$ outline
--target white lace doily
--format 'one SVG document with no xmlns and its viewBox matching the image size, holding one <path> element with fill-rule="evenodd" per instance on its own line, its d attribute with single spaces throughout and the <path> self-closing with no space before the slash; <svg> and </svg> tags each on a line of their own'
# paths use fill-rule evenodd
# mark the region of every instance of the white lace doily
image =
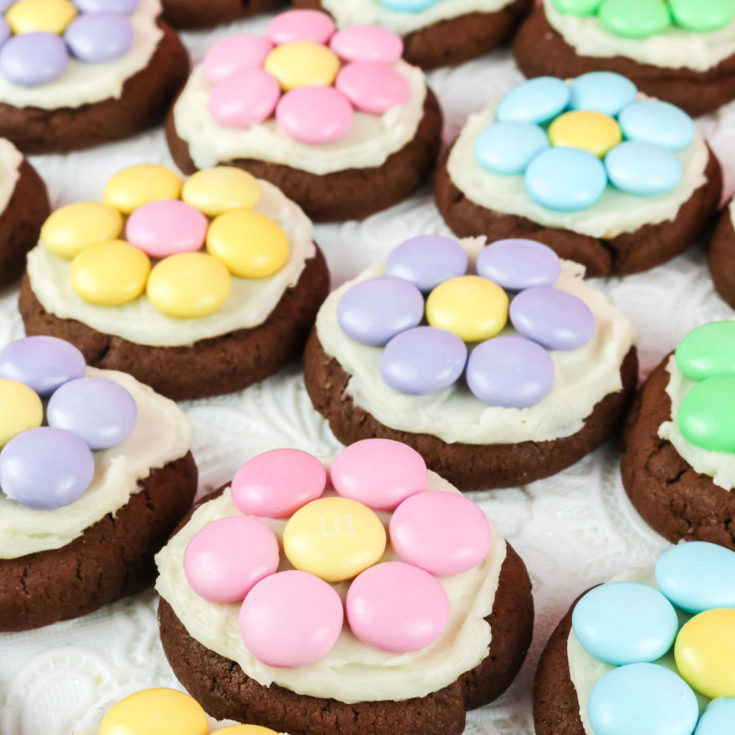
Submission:
<svg viewBox="0 0 735 735">
<path fill-rule="evenodd" d="M 532 735 L 531 696 L 533 673 L 541 650 L 551 630 L 577 593 L 627 567 L 651 563 L 667 544 L 644 525 L 624 495 L 619 474 L 620 447 L 613 442 L 565 472 L 526 487 L 472 494 L 525 560 L 533 580 L 537 613 L 534 643 L 523 670 L 511 690 L 495 704 L 469 714 L 467 733 L 474 735 Z M 0 734 L 5 735 L 65 735 L 98 724 L 105 711 L 121 697 L 147 686 L 177 686 L 158 641 L 154 594 L 146 593 L 113 605 L 87 617 L 30 632 L 0 635 Z M 225 483 L 244 460 L 275 447 L 297 447 L 319 454 L 331 454 L 340 448 L 324 421 L 312 408 L 296 366 L 239 394 L 183 404 L 195 427 L 194 453 L 199 466 L 201 492 Z M 732 313 L 713 292 L 702 247 L 695 247 L 687 254 L 646 274 L 598 283 L 639 328 L 642 369 L 647 373 L 693 326 Z M 364 221 L 317 227 L 316 236 L 327 257 L 335 286 L 355 274 L 411 235 L 447 232 L 427 189 L 407 202 Z M 87 152 L 34 158 L 33 163 L 47 182 L 53 206 L 100 196 L 105 179 L 127 165 L 157 162 L 172 165 L 161 130 Z M 508 52 L 501 52 L 454 69 L 434 71 L 429 78 L 445 109 L 447 141 L 453 137 L 468 114 L 522 80 Z M 735 185 L 735 103 L 698 123 L 730 173 L 730 183 Z M 16 308 L 17 288 L 0 292 L 0 345 L 24 335 Z M 215 40 L 246 28 L 264 28 L 263 18 L 207 32 L 183 35 L 196 60 Z"/>
</svg>

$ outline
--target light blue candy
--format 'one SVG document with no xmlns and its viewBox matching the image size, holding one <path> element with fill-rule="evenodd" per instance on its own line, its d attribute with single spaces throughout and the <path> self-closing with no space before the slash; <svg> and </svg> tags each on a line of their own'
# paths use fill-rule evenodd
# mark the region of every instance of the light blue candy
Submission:
<svg viewBox="0 0 735 735">
<path fill-rule="evenodd" d="M 679 108 L 670 103 L 656 100 L 645 100 L 628 105 L 619 115 L 619 122 L 624 135 L 627 139 L 664 146 L 673 150 L 681 150 L 690 144 L 694 138 L 695 128 L 691 117 Z"/>
<path fill-rule="evenodd" d="M 735 699 L 731 698 L 719 698 L 711 702 L 701 719 L 695 731 L 695 735 L 725 735 L 735 731 Z"/>
<path fill-rule="evenodd" d="M 682 678 L 668 669 L 655 664 L 639 663 L 613 669 L 599 680 L 591 692 L 588 702 L 588 716 L 595 735 L 692 735 L 698 719 L 699 711 L 695 694 Z"/>
<path fill-rule="evenodd" d="M 616 73 L 604 71 L 598 71 L 581 75 L 572 81 L 570 87 L 571 94 L 570 107 L 575 110 L 594 111 L 614 117 L 624 108 L 636 100 L 637 88 L 628 78 Z"/>
<path fill-rule="evenodd" d="M 543 123 L 558 115 L 567 107 L 570 99 L 570 93 L 569 86 L 563 81 L 555 77 L 539 77 L 525 82 L 517 86 L 505 95 L 498 106 L 496 112 L 496 119 L 501 122 L 516 122 Z"/>
<path fill-rule="evenodd" d="M 658 590 L 643 584 L 632 582 L 612 582 L 596 587 L 581 598 L 574 608 L 572 623 L 574 633 L 585 650 L 597 659 L 613 665 L 620 665 L 654 661 L 666 654 L 673 644 L 678 632 L 678 619 L 673 605 Z"/>
<path fill-rule="evenodd" d="M 396 12 L 417 13 L 425 10 L 436 4 L 439 0 L 379 0 L 380 4 L 385 7 Z"/>
<path fill-rule="evenodd" d="M 561 147 L 554 147 L 542 152 L 535 157 L 526 170 L 525 177 L 525 186 L 530 196 L 539 204 L 549 209 L 561 211 L 575 211 L 587 208 L 598 200 L 607 186 L 607 175 L 603 164 L 595 155 L 580 149 Z"/>
<path fill-rule="evenodd" d="M 661 591 L 672 603 L 691 613 L 699 613 L 712 608 L 735 608 L 735 551 L 707 542 L 694 541 L 675 546 L 665 552 L 660 556 L 656 566 L 656 581 Z"/>
<path fill-rule="evenodd" d="M 626 141 L 613 148 L 605 158 L 605 167 L 610 180 L 616 187 L 625 192 L 641 196 L 652 196 L 666 193 L 674 189 L 682 179 L 683 167 L 676 154 L 670 149 L 648 143 L 633 141 Z"/>
<path fill-rule="evenodd" d="M 546 132 L 536 124 L 521 122 L 501 122 L 489 126 L 479 134 L 475 142 L 475 157 L 482 167 L 492 173 L 507 175 L 522 174 L 537 154 L 550 147 Z"/>
</svg>

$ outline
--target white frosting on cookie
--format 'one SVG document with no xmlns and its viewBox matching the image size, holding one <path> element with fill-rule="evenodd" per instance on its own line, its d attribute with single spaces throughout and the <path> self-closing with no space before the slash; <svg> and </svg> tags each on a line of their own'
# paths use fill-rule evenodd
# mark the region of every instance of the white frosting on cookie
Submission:
<svg viewBox="0 0 735 735">
<path fill-rule="evenodd" d="M 408 81 L 411 98 L 404 104 L 394 108 L 379 116 L 356 112 L 351 129 L 344 137 L 333 143 L 325 145 L 311 145 L 299 142 L 284 133 L 273 118 L 243 131 L 221 126 L 210 114 L 208 104 L 213 86 L 207 81 L 201 63 L 195 67 L 174 107 L 175 132 L 188 144 L 190 156 L 199 170 L 239 158 L 251 158 L 272 163 L 283 164 L 317 175 L 354 168 L 379 167 L 394 153 L 404 147 L 413 139 L 422 118 L 427 89 L 424 73 L 419 69 L 400 60 L 394 68 Z"/>
<path fill-rule="evenodd" d="M 563 260 L 562 273 L 555 286 L 580 298 L 589 306 L 595 316 L 597 331 L 588 344 L 575 350 L 550 352 L 556 371 L 555 380 L 551 390 L 541 401 L 527 408 L 519 409 L 490 406 L 477 399 L 461 381 L 439 392 L 425 396 L 410 396 L 395 391 L 384 382 L 378 369 L 382 348 L 363 345 L 348 337 L 340 328 L 337 319 L 337 304 L 343 293 L 356 282 L 384 275 L 385 263 L 376 264 L 331 294 L 320 309 L 316 324 L 319 339 L 326 353 L 336 358 L 346 372 L 352 375 L 346 389 L 355 404 L 369 413 L 381 423 L 393 429 L 433 435 L 448 443 L 489 444 L 510 444 L 525 441 L 545 441 L 569 436 L 579 431 L 597 403 L 608 394 L 621 390 L 620 365 L 636 339 L 635 331 L 630 321 L 612 305 L 603 294 L 587 285 L 583 279 L 583 266 Z M 484 237 L 461 241 L 473 262 L 484 244 Z M 516 334 L 509 325 L 501 334 Z"/>
<path fill-rule="evenodd" d="M 70 274 L 71 261 L 56 255 L 40 243 L 28 254 L 27 269 L 33 291 L 46 311 L 60 318 L 75 319 L 103 333 L 118 336 L 134 343 L 155 346 L 190 345 L 197 341 L 260 325 L 267 319 L 287 289 L 297 283 L 307 260 L 315 256 L 316 248 L 312 239 L 312 224 L 300 207 L 286 197 L 278 188 L 263 180 L 258 180 L 262 198 L 254 210 L 276 221 L 288 236 L 290 249 L 288 259 L 282 270 L 270 277 L 261 279 L 244 279 L 233 277 L 231 291 L 224 305 L 212 315 L 195 319 L 178 319 L 167 316 L 155 308 L 145 296 L 118 307 L 100 307 L 84 301 L 72 289 Z"/>
<path fill-rule="evenodd" d="M 294 669 L 270 667 L 260 662 L 246 649 L 238 630 L 239 604 L 221 605 L 207 602 L 192 590 L 184 574 L 183 557 L 187 544 L 199 530 L 214 520 L 239 514 L 228 488 L 220 497 L 199 507 L 188 522 L 156 557 L 159 573 L 156 589 L 171 607 L 190 635 L 207 648 L 239 664 L 245 674 L 264 686 L 274 683 L 298 694 L 335 699 L 348 704 L 361 701 L 400 700 L 425 696 L 452 683 L 462 674 L 478 665 L 488 655 L 492 631 L 484 619 L 492 611 L 501 568 L 507 552 L 506 543 L 492 526 L 493 542 L 488 555 L 477 567 L 453 577 L 438 578 L 448 595 L 451 608 L 451 617 L 441 637 L 421 651 L 403 654 L 384 652 L 360 643 L 345 626 L 336 644 L 326 656 L 312 665 Z M 456 489 L 433 472 L 428 472 L 428 491 L 459 493 Z M 280 539 L 287 521 L 267 519 L 267 523 Z M 349 582 L 333 585 L 344 600 Z M 395 556 L 389 545 L 382 560 L 393 560 Z M 292 568 L 282 555 L 280 570 Z M 379 513 L 385 525 L 389 514 Z"/>
<path fill-rule="evenodd" d="M 4 212 L 10 202 L 20 175 L 19 169 L 23 161 L 23 156 L 8 139 L 0 138 L 0 213 Z"/>
<path fill-rule="evenodd" d="M 608 186 L 598 201 L 588 208 L 574 212 L 559 212 L 544 207 L 534 201 L 526 190 L 524 177 L 520 175 L 503 175 L 490 173 L 480 165 L 475 156 L 474 146 L 478 135 L 495 120 L 497 101 L 482 111 L 469 117 L 452 149 L 447 164 L 449 174 L 456 187 L 476 205 L 499 212 L 524 217 L 538 224 L 567 230 L 592 237 L 609 239 L 628 232 L 633 232 L 644 226 L 675 219 L 681 207 L 706 180 L 704 173 L 707 165 L 709 154 L 706 144 L 699 133 L 688 147 L 677 153 L 684 170 L 681 181 L 671 192 L 656 196 L 636 196 Z"/>
<path fill-rule="evenodd" d="M 74 108 L 121 96 L 125 81 L 147 67 L 163 34 L 162 30 L 156 25 L 156 20 L 161 11 L 160 0 L 142 0 L 134 13 L 129 17 L 134 30 L 133 45 L 125 55 L 107 63 L 94 64 L 82 63 L 71 58 L 61 76 L 48 84 L 30 87 L 14 84 L 0 74 L 0 102 L 18 107 L 34 107 L 49 110 L 65 107 Z"/>
<path fill-rule="evenodd" d="M 322 0 L 321 4 L 334 18 L 339 27 L 370 24 L 382 26 L 402 35 L 407 34 L 445 20 L 472 13 L 490 13 L 495 12 L 511 4 L 515 0 L 440 0 L 428 8 L 418 12 L 400 12 L 389 9 L 375 0 Z"/>
<path fill-rule="evenodd" d="M 137 404 L 137 419 L 133 431 L 123 442 L 107 450 L 94 452 L 95 473 L 91 484 L 79 499 L 70 504 L 54 510 L 35 510 L 23 507 L 0 493 L 0 559 L 11 559 L 38 552 L 61 548 L 80 536 L 84 530 L 109 514 L 114 514 L 138 491 L 137 482 L 147 477 L 151 471 L 183 456 L 189 451 L 192 439 L 192 429 L 188 418 L 173 401 L 163 397 L 125 373 L 88 368 L 86 376 L 104 378 L 118 383 L 130 392 Z"/>
<path fill-rule="evenodd" d="M 735 53 L 735 21 L 719 31 L 707 33 L 695 33 L 673 26 L 661 33 L 646 39 L 629 39 L 614 35 L 605 29 L 596 16 L 579 17 L 563 14 L 555 9 L 552 2 L 545 2 L 544 7 L 549 23 L 580 56 L 605 57 L 623 56 L 642 64 L 674 69 L 684 68 L 704 73 Z"/>
</svg>

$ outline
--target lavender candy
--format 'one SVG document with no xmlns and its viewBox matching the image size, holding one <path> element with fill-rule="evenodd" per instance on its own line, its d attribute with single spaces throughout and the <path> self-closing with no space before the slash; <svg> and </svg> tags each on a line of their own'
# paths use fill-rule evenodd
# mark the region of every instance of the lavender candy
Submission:
<svg viewBox="0 0 735 735">
<path fill-rule="evenodd" d="M 21 86 L 32 87 L 49 83 L 60 77 L 67 66 L 68 54 L 66 46 L 62 38 L 55 34 L 43 32 L 32 32 L 10 37 L 0 49 L 0 72 L 8 81 Z"/>
<path fill-rule="evenodd" d="M 111 61 L 124 55 L 132 46 L 134 34 L 132 26 L 128 18 L 120 13 L 112 12 L 94 12 L 79 16 L 67 27 L 64 37 L 73 56 L 83 62 L 90 63 L 103 63 Z"/>
<path fill-rule="evenodd" d="M 478 274 L 504 288 L 513 291 L 518 291 L 537 286 L 553 286 L 558 279 L 561 271 L 561 261 L 557 254 L 549 247 L 537 241 L 525 239 L 503 239 L 495 242 L 484 248 L 477 258 L 476 266 Z"/>
<path fill-rule="evenodd" d="M 444 281 L 467 274 L 468 256 L 460 244 L 452 238 L 433 235 L 424 235 L 409 239 L 393 250 L 386 263 L 386 275 L 406 279 L 423 292 L 428 292 Z"/>
<path fill-rule="evenodd" d="M 74 0 L 74 4 L 81 13 L 108 12 L 122 13 L 127 15 L 132 13 L 138 8 L 139 0 Z"/>
<path fill-rule="evenodd" d="M 0 44 L 5 43 L 10 37 L 12 33 L 9 25 L 4 17 L 0 17 Z"/>
</svg>

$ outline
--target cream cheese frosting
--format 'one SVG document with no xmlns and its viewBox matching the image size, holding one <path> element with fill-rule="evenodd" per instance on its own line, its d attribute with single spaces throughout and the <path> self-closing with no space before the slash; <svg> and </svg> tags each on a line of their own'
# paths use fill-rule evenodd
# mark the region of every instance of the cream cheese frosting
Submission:
<svg viewBox="0 0 735 735">
<path fill-rule="evenodd" d="M 299 142 L 284 133 L 273 119 L 244 130 L 228 128 L 218 123 L 209 111 L 209 100 L 213 86 L 207 81 L 201 64 L 196 66 L 174 106 L 174 118 L 177 135 L 187 143 L 190 156 L 199 170 L 240 158 L 251 158 L 278 164 L 283 164 L 318 175 L 354 168 L 378 167 L 384 164 L 388 157 L 405 146 L 413 139 L 422 118 L 427 89 L 423 71 L 400 60 L 394 68 L 409 82 L 410 99 L 404 104 L 389 110 L 381 116 L 355 112 L 352 127 L 346 135 L 334 143 L 322 145 L 311 145 Z"/>
<path fill-rule="evenodd" d="M 548 22 L 579 55 L 599 58 L 623 56 L 642 64 L 673 69 L 683 68 L 704 72 L 714 67 L 735 53 L 735 21 L 718 31 L 707 33 L 695 33 L 673 26 L 661 33 L 645 39 L 628 39 L 612 34 L 601 25 L 597 16 L 580 17 L 563 14 L 555 9 L 552 2 L 545 2 L 544 7 Z"/>
<path fill-rule="evenodd" d="M 426 9 L 416 12 L 401 12 L 392 10 L 379 3 L 378 0 L 321 0 L 321 6 L 332 15 L 339 27 L 372 24 L 381 26 L 400 34 L 404 35 L 441 21 L 472 13 L 490 13 L 498 11 L 511 4 L 514 0 L 440 0 Z"/>
<path fill-rule="evenodd" d="M 262 197 L 254 210 L 276 221 L 287 235 L 290 248 L 287 262 L 277 274 L 264 279 L 244 279 L 233 277 L 231 291 L 224 305 L 210 316 L 194 319 L 178 319 L 167 316 L 153 307 L 145 296 L 119 307 L 100 307 L 84 301 L 72 289 L 70 274 L 71 261 L 55 255 L 40 242 L 28 255 L 27 270 L 34 293 L 46 311 L 60 318 L 75 319 L 103 333 L 118 336 L 135 343 L 154 346 L 168 346 L 189 345 L 200 340 L 218 336 L 240 329 L 256 327 L 264 322 L 276 306 L 287 289 L 297 283 L 308 259 L 315 257 L 316 249 L 312 239 L 312 224 L 299 206 L 287 198 L 278 188 L 263 180 L 258 180 Z"/>
<path fill-rule="evenodd" d="M 123 442 L 107 450 L 94 452 L 95 470 L 92 482 L 87 490 L 73 503 L 54 510 L 36 510 L 23 507 L 0 493 L 0 559 L 13 559 L 29 554 L 61 548 L 80 536 L 84 530 L 109 514 L 114 514 L 138 491 L 137 482 L 148 476 L 151 471 L 183 456 L 189 451 L 192 439 L 192 428 L 188 418 L 173 401 L 163 397 L 125 373 L 87 367 L 86 377 L 104 378 L 116 382 L 130 392 L 137 404 L 137 420 L 132 432 Z"/>
<path fill-rule="evenodd" d="M 70 57 L 66 68 L 62 75 L 50 83 L 31 87 L 17 85 L 0 75 L 0 102 L 18 107 L 33 107 L 49 110 L 65 107 L 74 108 L 121 96 L 124 83 L 147 66 L 163 36 L 163 32 L 155 23 L 161 12 L 160 0 L 140 0 L 140 4 L 134 13 L 129 16 L 134 32 L 132 46 L 126 54 L 109 62 L 96 64 L 82 63 Z"/>
<path fill-rule="evenodd" d="M 484 618 L 491 613 L 499 581 L 500 571 L 507 552 L 506 543 L 491 524 L 493 541 L 489 553 L 478 566 L 454 577 L 438 578 L 448 595 L 451 608 L 451 617 L 441 637 L 421 651 L 403 654 L 385 652 L 359 643 L 346 625 L 331 651 L 319 661 L 309 666 L 294 669 L 270 667 L 260 662 L 246 649 L 238 630 L 239 604 L 225 605 L 213 604 L 198 596 L 189 585 L 184 574 L 183 557 L 187 545 L 196 533 L 213 520 L 240 514 L 227 488 L 221 496 L 200 506 L 188 522 L 156 557 L 159 573 L 156 590 L 171 607 L 190 635 L 210 650 L 238 663 L 246 675 L 265 687 L 274 683 L 298 694 L 335 699 L 348 704 L 362 701 L 399 700 L 425 696 L 454 682 L 460 675 L 476 666 L 488 655 L 492 632 Z M 460 493 L 454 487 L 433 472 L 428 472 L 428 491 Z M 263 519 L 281 540 L 286 521 Z M 344 600 L 349 582 L 333 585 Z M 394 560 L 395 556 L 389 545 L 382 561 Z M 292 568 L 282 555 L 280 571 Z M 387 529 L 388 514 L 378 513 Z"/>
<path fill-rule="evenodd" d="M 563 229 L 592 237 L 610 239 L 624 233 L 633 232 L 646 225 L 672 220 L 676 217 L 682 205 L 706 182 L 705 171 L 709 156 L 707 145 L 698 132 L 691 144 L 676 154 L 683 165 L 683 176 L 678 185 L 668 193 L 656 196 L 636 196 L 608 186 L 598 201 L 588 208 L 573 212 L 554 211 L 537 204 L 526 191 L 524 177 L 520 175 L 507 175 L 494 174 L 483 168 L 476 159 L 474 147 L 478 135 L 495 121 L 496 102 L 480 112 L 470 116 L 452 149 L 447 164 L 449 175 L 456 186 L 474 203 L 485 208 L 526 218 L 541 225 Z"/>
<path fill-rule="evenodd" d="M 23 160 L 23 156 L 8 139 L 0 138 L 0 214 L 6 209 L 11 199 L 20 175 L 19 170 Z"/>
<path fill-rule="evenodd" d="M 521 409 L 490 406 L 477 399 L 460 382 L 428 396 L 409 396 L 393 390 L 380 377 L 379 364 L 382 348 L 363 345 L 348 337 L 341 329 L 337 320 L 337 304 L 343 293 L 356 282 L 384 275 L 385 263 L 376 264 L 331 294 L 320 309 L 316 323 L 317 334 L 325 352 L 336 359 L 351 376 L 346 390 L 356 405 L 364 409 L 383 424 L 397 430 L 434 435 L 448 443 L 489 444 L 507 444 L 525 441 L 543 441 L 569 436 L 579 431 L 597 403 L 606 395 L 621 390 L 620 366 L 625 356 L 636 341 L 636 333 L 630 321 L 610 304 L 606 296 L 584 283 L 584 266 L 563 260 L 561 275 L 555 286 L 580 298 L 589 306 L 595 317 L 596 333 L 586 345 L 575 350 L 550 352 L 556 371 L 554 383 L 549 393 L 535 405 Z M 460 240 L 468 253 L 472 264 L 484 245 L 484 237 Z M 509 325 L 501 334 L 515 334 Z"/>
</svg>

